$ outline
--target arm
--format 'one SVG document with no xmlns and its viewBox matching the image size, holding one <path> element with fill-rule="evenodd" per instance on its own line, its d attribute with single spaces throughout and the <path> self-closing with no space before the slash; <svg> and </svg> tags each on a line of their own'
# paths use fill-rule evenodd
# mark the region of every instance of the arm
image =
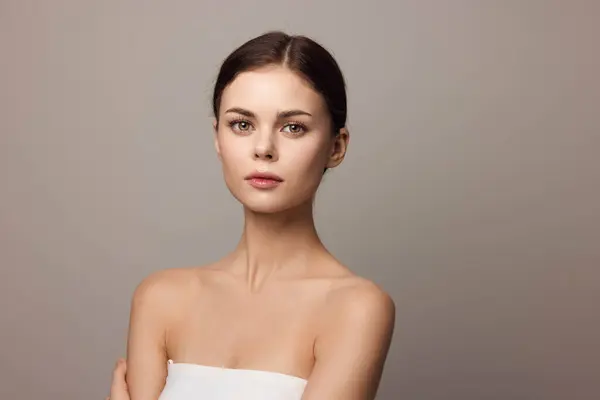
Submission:
<svg viewBox="0 0 600 400">
<path fill-rule="evenodd" d="M 322 334 L 315 341 L 315 365 L 302 398 L 304 400 L 371 400 L 375 398 L 392 338 L 395 320 L 395 305 L 387 294 L 371 284 L 358 288 L 344 289 L 345 293 L 339 293 L 331 302 Z"/>
<path fill-rule="evenodd" d="M 167 369 L 166 336 L 166 319 L 165 306 L 167 286 L 161 274 L 154 274 L 144 280 L 136 289 L 132 299 L 127 349 L 127 373 L 126 380 L 131 400 L 157 400 L 165 384 Z"/>
</svg>

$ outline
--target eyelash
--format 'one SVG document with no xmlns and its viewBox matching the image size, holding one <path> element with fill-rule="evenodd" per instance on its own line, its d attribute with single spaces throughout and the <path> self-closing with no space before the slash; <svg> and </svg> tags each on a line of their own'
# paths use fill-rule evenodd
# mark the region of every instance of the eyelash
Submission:
<svg viewBox="0 0 600 400">
<path fill-rule="evenodd" d="M 308 130 L 306 126 L 303 123 L 290 121 L 285 124 L 284 127 L 292 126 L 296 126 L 300 128 L 302 131 L 298 133 L 289 132 L 285 132 L 292 135 L 296 135 L 297 136 L 304 133 Z M 241 118 L 237 118 L 232 120 L 228 124 L 231 129 L 233 129 L 234 125 L 237 124 L 242 123 L 242 122 L 252 126 L 251 122 L 245 119 Z M 246 131 L 241 131 L 244 132 Z"/>
</svg>

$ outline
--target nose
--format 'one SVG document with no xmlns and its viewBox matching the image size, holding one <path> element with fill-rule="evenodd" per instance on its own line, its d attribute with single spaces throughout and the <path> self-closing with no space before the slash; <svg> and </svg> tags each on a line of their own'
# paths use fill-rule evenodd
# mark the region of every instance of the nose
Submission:
<svg viewBox="0 0 600 400">
<path fill-rule="evenodd" d="M 262 160 L 267 161 L 276 161 L 278 157 L 276 146 L 273 135 L 269 132 L 264 132 L 263 134 L 259 133 L 255 135 L 256 141 L 254 147 L 254 159 Z"/>
</svg>

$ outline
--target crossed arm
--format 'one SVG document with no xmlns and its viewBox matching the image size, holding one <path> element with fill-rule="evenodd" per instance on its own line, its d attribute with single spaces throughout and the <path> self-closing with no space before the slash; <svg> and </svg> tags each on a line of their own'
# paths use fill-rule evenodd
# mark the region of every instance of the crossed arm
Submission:
<svg viewBox="0 0 600 400">
<path fill-rule="evenodd" d="M 301 400 L 373 400 L 377 392 L 393 334 L 395 322 L 395 305 L 388 295 L 373 285 L 362 285 L 341 292 L 332 297 L 325 312 L 323 329 L 315 343 L 315 364 Z M 139 286 L 133 298 L 128 344 L 127 377 L 125 382 L 125 364 L 119 364 L 115 369 L 111 391 L 111 400 L 157 400 L 165 384 L 167 360 L 164 328 L 168 314 L 168 302 L 164 299 L 170 295 L 168 286 L 151 280 Z"/>
</svg>

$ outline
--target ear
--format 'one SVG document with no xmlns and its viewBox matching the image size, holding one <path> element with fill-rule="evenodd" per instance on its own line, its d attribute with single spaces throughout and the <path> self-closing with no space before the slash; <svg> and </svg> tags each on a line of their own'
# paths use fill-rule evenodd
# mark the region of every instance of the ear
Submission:
<svg viewBox="0 0 600 400">
<path fill-rule="evenodd" d="M 334 168 L 338 166 L 344 160 L 349 142 L 350 137 L 349 132 L 345 126 L 338 133 L 335 137 L 332 145 L 332 149 L 326 166 L 328 168 Z"/>
<path fill-rule="evenodd" d="M 218 140 L 218 122 L 216 118 L 213 118 L 213 123 L 212 121 L 214 140 L 214 145 L 218 158 L 221 159 L 221 155 L 220 146 Z"/>
</svg>

